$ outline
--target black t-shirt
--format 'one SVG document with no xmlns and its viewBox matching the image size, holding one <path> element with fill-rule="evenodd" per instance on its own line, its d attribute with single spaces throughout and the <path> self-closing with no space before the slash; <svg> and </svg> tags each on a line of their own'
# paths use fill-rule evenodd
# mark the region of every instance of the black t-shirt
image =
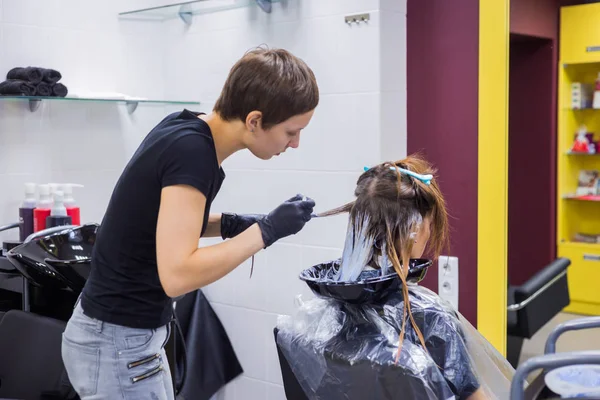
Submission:
<svg viewBox="0 0 600 400">
<path fill-rule="evenodd" d="M 207 198 L 202 233 L 206 230 L 211 205 L 226 175 L 218 163 L 214 142 L 209 126 L 194 113 L 185 110 L 167 116 L 145 138 L 124 170 L 112 194 L 107 210 L 97 234 L 96 242 L 93 249 L 91 272 L 82 293 L 81 303 L 86 315 L 107 322 L 135 328 L 153 329 L 165 325 L 172 316 L 172 299 L 167 296 L 163 289 L 158 276 L 156 250 L 156 229 L 160 203 L 161 189 L 167 186 L 181 184 L 190 185 L 203 193 Z"/>
</svg>

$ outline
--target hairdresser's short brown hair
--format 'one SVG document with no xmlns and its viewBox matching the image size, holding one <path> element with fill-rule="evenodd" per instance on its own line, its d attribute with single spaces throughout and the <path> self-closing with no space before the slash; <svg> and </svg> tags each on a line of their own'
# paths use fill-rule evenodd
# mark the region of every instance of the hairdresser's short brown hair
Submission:
<svg viewBox="0 0 600 400">
<path fill-rule="evenodd" d="M 231 69 L 222 91 L 214 106 L 214 110 L 223 119 L 227 121 L 239 120 L 244 121 L 249 113 L 256 110 L 262 112 L 262 129 L 267 129 L 294 116 L 306 113 L 315 109 L 319 101 L 319 91 L 314 74 L 304 61 L 284 49 L 275 49 L 257 48 L 246 53 Z"/>
</svg>

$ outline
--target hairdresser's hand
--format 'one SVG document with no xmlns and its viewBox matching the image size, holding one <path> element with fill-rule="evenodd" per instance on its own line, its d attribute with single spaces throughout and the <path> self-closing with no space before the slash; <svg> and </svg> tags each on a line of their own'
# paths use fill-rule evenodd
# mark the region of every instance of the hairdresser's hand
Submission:
<svg viewBox="0 0 600 400">
<path fill-rule="evenodd" d="M 280 205 L 265 217 L 257 221 L 262 233 L 265 248 L 270 246 L 279 239 L 298 233 L 310 219 L 315 205 L 314 200 L 307 198 L 303 200 L 304 196 L 299 194 Z"/>
<path fill-rule="evenodd" d="M 244 214 L 222 213 L 221 218 L 221 237 L 224 239 L 233 238 L 247 229 L 255 223 L 264 218 L 265 218 L 265 214 Z"/>
</svg>

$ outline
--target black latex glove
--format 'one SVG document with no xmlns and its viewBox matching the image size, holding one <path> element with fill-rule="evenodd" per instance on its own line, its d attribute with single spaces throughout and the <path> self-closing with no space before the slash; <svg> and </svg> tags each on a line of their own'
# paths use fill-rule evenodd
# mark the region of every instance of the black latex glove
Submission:
<svg viewBox="0 0 600 400">
<path fill-rule="evenodd" d="M 242 214 L 226 213 L 222 213 L 221 220 L 221 237 L 224 239 L 232 238 L 238 235 L 247 229 L 259 220 L 266 216 L 263 214 Z"/>
<path fill-rule="evenodd" d="M 265 248 L 268 247 L 278 240 L 285 237 L 298 233 L 310 219 L 315 205 L 314 200 L 307 198 L 303 200 L 304 196 L 299 194 L 280 205 L 272 211 L 265 217 L 257 222 L 261 230 Z"/>
</svg>

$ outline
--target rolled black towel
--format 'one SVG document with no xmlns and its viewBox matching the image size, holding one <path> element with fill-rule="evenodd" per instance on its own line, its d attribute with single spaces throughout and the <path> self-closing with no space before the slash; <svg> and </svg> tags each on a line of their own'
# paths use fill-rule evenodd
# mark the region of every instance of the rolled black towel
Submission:
<svg viewBox="0 0 600 400">
<path fill-rule="evenodd" d="M 68 90 L 66 86 L 61 83 L 57 83 L 53 85 L 52 86 L 52 94 L 55 96 L 60 97 L 64 97 L 68 94 Z"/>
<path fill-rule="evenodd" d="M 58 82 L 62 77 L 62 75 L 57 71 L 53 69 L 42 69 L 43 79 L 43 81 L 47 83 L 54 84 Z"/>
<path fill-rule="evenodd" d="M 7 74 L 7 79 L 12 80 L 19 80 L 28 82 L 34 84 L 41 82 L 44 77 L 43 69 L 36 67 L 26 67 L 24 68 L 18 67 L 10 70 Z"/>
<path fill-rule="evenodd" d="M 51 96 L 52 94 L 52 87 L 49 83 L 41 82 L 36 85 L 36 95 L 39 96 Z"/>
<path fill-rule="evenodd" d="M 36 93 L 36 87 L 30 83 L 20 80 L 14 80 L 10 79 L 0 83 L 0 95 L 9 95 L 34 96 Z"/>
</svg>

